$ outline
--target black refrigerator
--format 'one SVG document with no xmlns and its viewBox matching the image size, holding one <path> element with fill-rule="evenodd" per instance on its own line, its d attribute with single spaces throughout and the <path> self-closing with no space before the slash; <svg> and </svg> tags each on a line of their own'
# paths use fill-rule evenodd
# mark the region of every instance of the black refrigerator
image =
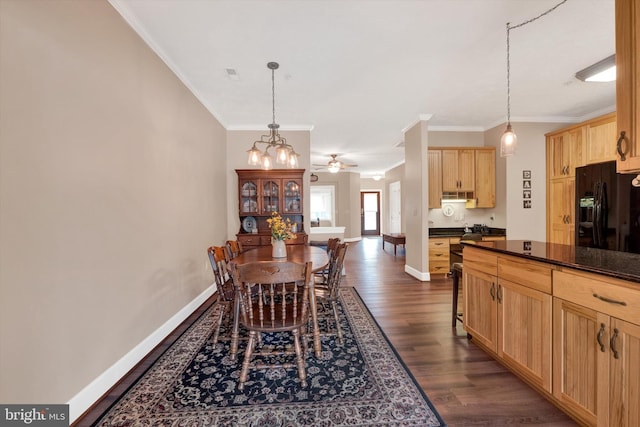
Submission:
<svg viewBox="0 0 640 427">
<path fill-rule="evenodd" d="M 632 186 L 632 180 L 637 175 L 623 174 L 616 174 L 616 161 L 612 161 L 576 168 L 576 174 L 575 193 L 576 197 L 576 231 L 575 240 L 576 246 L 590 247 L 604 249 L 627 252 L 640 253 L 640 188 Z"/>
</svg>

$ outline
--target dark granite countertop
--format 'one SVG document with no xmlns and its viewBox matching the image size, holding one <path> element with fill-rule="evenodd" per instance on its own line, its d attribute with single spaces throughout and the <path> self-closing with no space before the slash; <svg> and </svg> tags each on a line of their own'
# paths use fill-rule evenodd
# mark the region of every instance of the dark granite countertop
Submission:
<svg viewBox="0 0 640 427">
<path fill-rule="evenodd" d="M 535 241 L 511 240 L 476 242 L 465 243 L 492 251 L 576 269 L 634 282 L 640 283 L 640 254 L 636 254 L 598 249 L 557 244 Z"/>
<path fill-rule="evenodd" d="M 443 228 L 431 227 L 428 229 L 429 233 L 429 237 L 460 237 L 465 234 L 464 227 L 453 227 Z M 481 234 L 491 236 L 506 236 L 506 230 L 501 228 L 497 228 L 489 227 L 487 232 Z"/>
</svg>

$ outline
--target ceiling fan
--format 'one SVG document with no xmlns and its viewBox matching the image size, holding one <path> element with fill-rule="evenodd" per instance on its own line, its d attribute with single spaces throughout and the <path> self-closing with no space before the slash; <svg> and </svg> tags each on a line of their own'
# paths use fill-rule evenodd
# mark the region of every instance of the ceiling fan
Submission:
<svg viewBox="0 0 640 427">
<path fill-rule="evenodd" d="M 358 167 L 358 164 L 347 164 L 340 161 L 336 159 L 337 154 L 330 154 L 331 160 L 325 165 L 313 164 L 313 166 L 323 168 L 327 168 L 330 173 L 336 173 L 345 168 Z"/>
</svg>

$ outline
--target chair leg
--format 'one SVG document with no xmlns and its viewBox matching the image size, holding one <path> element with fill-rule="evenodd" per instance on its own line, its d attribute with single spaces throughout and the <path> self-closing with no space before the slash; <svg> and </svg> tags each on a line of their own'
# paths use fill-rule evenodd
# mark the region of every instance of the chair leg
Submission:
<svg viewBox="0 0 640 427">
<path fill-rule="evenodd" d="M 257 332 L 251 331 L 249 335 L 249 339 L 245 351 L 245 353 L 239 380 L 238 388 L 241 392 L 244 388 L 244 384 L 247 380 L 250 361 L 254 349 Z"/>
<path fill-rule="evenodd" d="M 227 309 L 227 305 L 226 304 L 222 304 L 221 308 L 220 308 L 216 326 L 212 342 L 214 346 L 217 344 L 219 336 L 222 321 L 223 321 L 225 313 Z"/>
<path fill-rule="evenodd" d="M 332 299 L 331 303 L 335 321 L 338 340 L 339 344 L 342 345 L 343 343 L 343 337 L 340 324 L 338 312 L 337 307 L 337 301 L 333 300 Z"/>
<path fill-rule="evenodd" d="M 301 348 L 300 341 L 300 330 L 293 330 L 292 333 L 294 340 L 294 344 L 296 355 L 296 359 L 298 370 L 298 374 L 302 388 L 307 386 L 306 377 L 306 373 L 305 358 Z"/>
</svg>

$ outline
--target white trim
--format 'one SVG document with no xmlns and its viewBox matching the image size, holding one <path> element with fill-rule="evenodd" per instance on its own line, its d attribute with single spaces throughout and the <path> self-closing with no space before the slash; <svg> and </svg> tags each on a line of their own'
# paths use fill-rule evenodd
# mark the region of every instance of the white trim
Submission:
<svg viewBox="0 0 640 427">
<path fill-rule="evenodd" d="M 106 370 L 67 402 L 69 406 L 70 425 L 99 399 L 177 327 L 215 292 L 215 284 L 212 284 L 199 295 L 184 307 L 114 364 Z"/>
<path fill-rule="evenodd" d="M 345 238 L 343 241 L 347 243 L 351 242 L 355 242 L 363 240 L 362 239 L 361 235 L 360 237 L 357 237 Z"/>
<path fill-rule="evenodd" d="M 405 264 L 405 272 L 417 279 L 424 282 L 425 281 L 430 281 L 430 273 L 428 272 L 421 272 Z"/>
</svg>

